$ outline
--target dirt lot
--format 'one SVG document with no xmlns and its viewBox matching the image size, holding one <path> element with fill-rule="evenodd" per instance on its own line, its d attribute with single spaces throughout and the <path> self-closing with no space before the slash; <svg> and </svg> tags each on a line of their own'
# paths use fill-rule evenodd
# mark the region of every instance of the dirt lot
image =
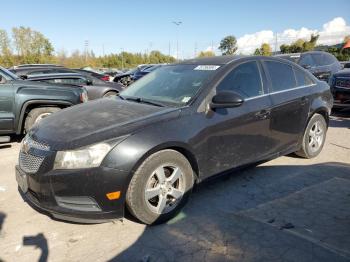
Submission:
<svg viewBox="0 0 350 262">
<path fill-rule="evenodd" d="M 196 188 L 190 201 L 183 211 L 174 219 L 163 225 L 152 227 L 146 227 L 129 219 L 104 224 L 88 225 L 73 224 L 53 220 L 49 217 L 34 210 L 23 201 L 17 190 L 14 171 L 20 144 L 15 142 L 0 147 L 0 261 L 38 261 L 104 261 L 108 260 L 121 261 L 263 261 L 350 261 L 350 116 L 332 117 L 325 148 L 320 156 L 312 160 L 307 160 L 291 156 L 286 156 L 246 170 L 202 184 Z"/>
</svg>

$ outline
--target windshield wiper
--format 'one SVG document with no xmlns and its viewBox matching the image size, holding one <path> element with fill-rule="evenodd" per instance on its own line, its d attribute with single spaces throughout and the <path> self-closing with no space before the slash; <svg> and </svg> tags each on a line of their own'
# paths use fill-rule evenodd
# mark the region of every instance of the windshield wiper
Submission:
<svg viewBox="0 0 350 262">
<path fill-rule="evenodd" d="M 145 99 L 140 97 L 122 97 L 126 100 L 135 101 L 133 102 L 148 104 L 160 107 L 165 107 L 165 105 L 161 103 L 157 102 L 155 102 L 148 100 Z"/>
</svg>

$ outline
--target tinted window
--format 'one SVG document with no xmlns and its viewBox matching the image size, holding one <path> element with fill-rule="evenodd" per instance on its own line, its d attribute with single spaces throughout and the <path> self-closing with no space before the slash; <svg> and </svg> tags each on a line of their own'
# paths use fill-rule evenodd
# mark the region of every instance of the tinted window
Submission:
<svg viewBox="0 0 350 262">
<path fill-rule="evenodd" d="M 312 55 L 302 55 L 299 61 L 299 64 L 302 66 L 312 66 L 310 67 L 314 66 L 314 62 L 311 56 Z"/>
<path fill-rule="evenodd" d="M 63 78 L 59 79 L 60 78 L 56 79 L 52 79 L 44 80 L 46 82 L 58 84 L 69 84 L 78 85 L 82 85 L 86 84 L 86 81 L 84 79 L 76 78 Z"/>
<path fill-rule="evenodd" d="M 335 61 L 336 63 L 336 58 L 329 54 L 324 54 L 324 59 L 326 64 L 329 65 L 334 63 Z"/>
<path fill-rule="evenodd" d="M 232 91 L 236 92 L 246 98 L 251 97 L 258 96 L 263 94 L 261 79 L 258 67 L 256 62 L 248 62 L 238 66 L 229 73 L 219 85 L 217 88 L 218 91 Z"/>
<path fill-rule="evenodd" d="M 330 62 L 329 64 L 328 60 L 324 54 L 312 54 L 312 57 L 314 61 L 316 67 L 317 66 L 322 66 L 331 64 L 334 62 Z"/>
<path fill-rule="evenodd" d="M 296 87 L 296 82 L 293 71 L 292 66 L 283 63 L 271 61 L 266 61 L 265 63 L 270 75 L 271 82 L 272 86 L 272 90 L 273 92 L 285 90 L 290 89 Z"/>
<path fill-rule="evenodd" d="M 305 86 L 313 84 L 313 82 L 307 74 L 300 69 L 298 68 L 294 68 L 295 75 L 297 80 L 297 85 L 300 86 Z"/>
</svg>

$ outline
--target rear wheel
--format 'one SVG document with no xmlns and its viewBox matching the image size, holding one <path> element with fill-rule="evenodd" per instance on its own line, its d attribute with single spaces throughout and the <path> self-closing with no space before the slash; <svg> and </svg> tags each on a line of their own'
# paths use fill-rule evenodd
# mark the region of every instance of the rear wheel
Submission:
<svg viewBox="0 0 350 262">
<path fill-rule="evenodd" d="M 129 185 L 126 200 L 127 206 L 131 213 L 135 217 L 145 224 L 154 224 L 164 222 L 170 219 L 176 215 L 186 203 L 190 194 L 194 183 L 193 172 L 190 164 L 184 156 L 178 152 L 173 150 L 162 150 L 152 155 L 146 159 L 136 171 Z"/>
<path fill-rule="evenodd" d="M 33 126 L 35 124 L 41 121 L 41 120 L 55 112 L 59 111 L 60 109 L 61 108 L 53 107 L 42 107 L 38 108 L 35 108 L 30 111 L 27 116 L 25 120 L 25 127 L 24 125 L 25 132 L 28 132 Z"/>
<path fill-rule="evenodd" d="M 307 158 L 313 158 L 317 156 L 321 152 L 325 142 L 327 129 L 327 125 L 325 119 L 322 115 L 318 114 L 314 114 L 311 118 L 308 124 L 304 134 L 302 142 L 302 146 L 300 150 L 295 153 L 298 155 Z"/>
</svg>

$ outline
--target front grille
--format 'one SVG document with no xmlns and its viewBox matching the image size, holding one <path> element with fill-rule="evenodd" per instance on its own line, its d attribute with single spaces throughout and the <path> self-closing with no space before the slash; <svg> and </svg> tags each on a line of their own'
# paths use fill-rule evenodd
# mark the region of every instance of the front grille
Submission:
<svg viewBox="0 0 350 262">
<path fill-rule="evenodd" d="M 19 157 L 19 165 L 22 170 L 27 173 L 36 173 L 39 169 L 44 159 L 44 157 L 35 156 L 28 153 L 26 153 L 20 152 Z"/>
<path fill-rule="evenodd" d="M 345 88 L 350 88 L 350 78 L 336 78 L 335 82 L 335 86 Z"/>
</svg>

